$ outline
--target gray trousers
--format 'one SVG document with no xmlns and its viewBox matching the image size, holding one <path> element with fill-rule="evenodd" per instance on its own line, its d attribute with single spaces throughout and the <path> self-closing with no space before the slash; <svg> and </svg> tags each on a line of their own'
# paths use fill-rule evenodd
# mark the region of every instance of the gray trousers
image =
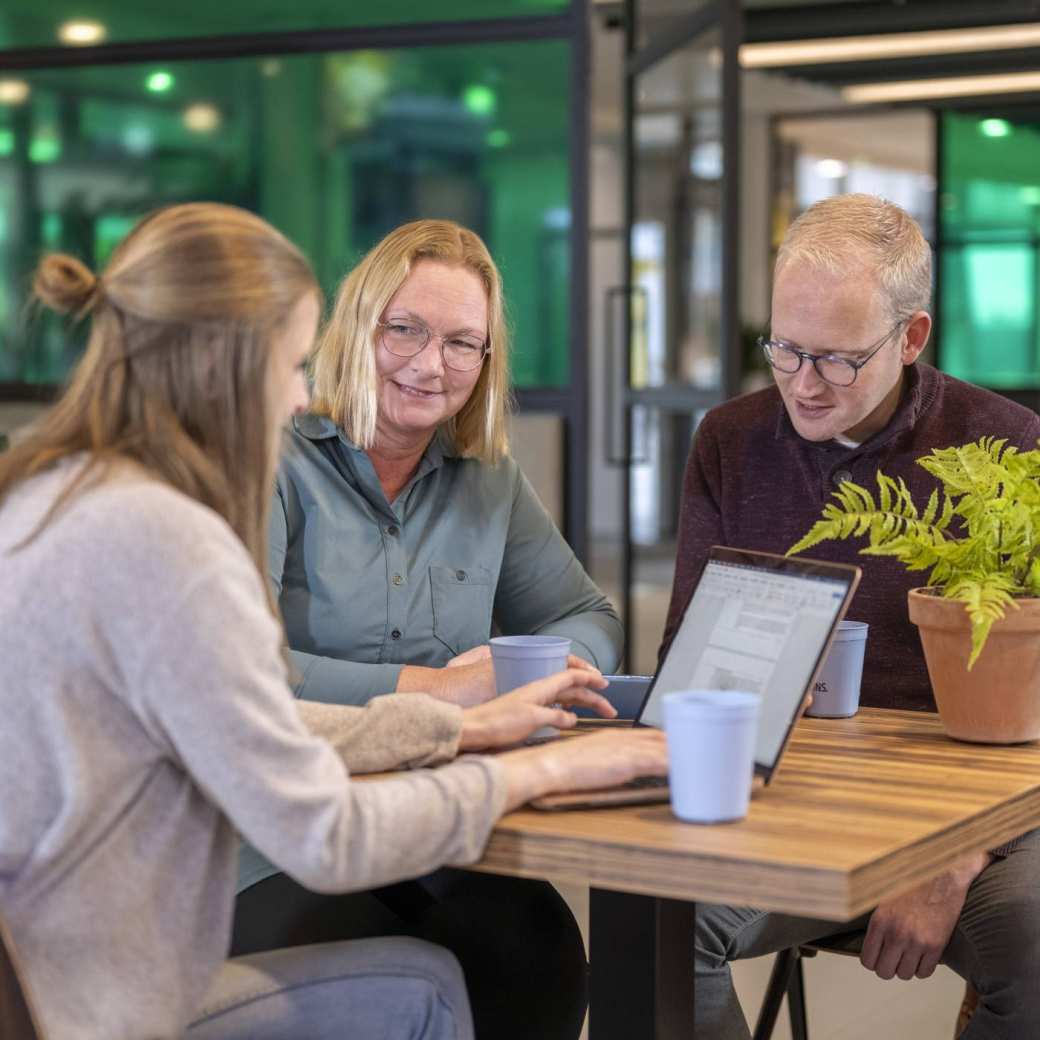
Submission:
<svg viewBox="0 0 1040 1040">
<path fill-rule="evenodd" d="M 185 1040 L 473 1040 L 473 1031 L 463 974 L 453 955 L 441 947 L 413 938 L 382 938 L 304 946 L 231 959 L 222 968 Z"/>
<path fill-rule="evenodd" d="M 974 986 L 981 999 L 962 1040 L 1035 1040 L 1040 1034 L 1040 831 L 1033 831 L 1010 854 L 987 867 L 971 885 L 959 920 L 941 961 Z M 698 906 L 696 937 L 696 1037 L 714 1040 L 748 1040 L 750 1033 L 733 987 L 729 962 L 774 952 L 827 937 L 851 933 L 848 947 L 858 949 L 870 916 L 842 924 L 733 907 Z"/>
</svg>

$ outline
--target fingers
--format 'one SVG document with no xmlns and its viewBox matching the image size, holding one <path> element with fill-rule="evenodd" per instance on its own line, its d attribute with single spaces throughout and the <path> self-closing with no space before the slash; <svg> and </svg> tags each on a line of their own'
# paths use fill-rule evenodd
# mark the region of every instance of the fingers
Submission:
<svg viewBox="0 0 1040 1040">
<path fill-rule="evenodd" d="M 602 717 L 610 719 L 616 717 L 618 711 L 600 694 L 583 686 L 574 686 L 566 689 L 557 695 L 556 702 L 565 706 L 572 706 L 576 704 L 591 708 Z"/>
<path fill-rule="evenodd" d="M 532 699 L 537 703 L 546 704 L 561 700 L 569 689 L 591 687 L 596 690 L 605 688 L 608 684 L 599 672 L 570 668 L 520 688 L 528 698 Z"/>
<path fill-rule="evenodd" d="M 569 668 L 575 668 L 590 671 L 599 672 L 595 665 L 577 655 L 569 654 L 567 663 Z"/>
</svg>

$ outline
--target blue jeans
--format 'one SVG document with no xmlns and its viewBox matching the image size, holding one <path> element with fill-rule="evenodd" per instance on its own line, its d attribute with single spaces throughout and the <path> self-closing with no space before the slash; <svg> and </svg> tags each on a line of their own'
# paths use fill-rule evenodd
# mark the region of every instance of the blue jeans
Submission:
<svg viewBox="0 0 1040 1040">
<path fill-rule="evenodd" d="M 974 986 L 981 1000 L 961 1040 L 1033 1040 L 1040 1035 L 1040 830 L 1031 832 L 1012 853 L 988 866 L 971 885 L 959 920 L 941 961 Z M 850 944 L 855 949 L 861 941 L 870 916 L 842 924 L 733 907 L 699 906 L 696 933 L 696 1034 L 712 1040 L 749 1040 L 750 1033 L 734 990 L 729 965 L 730 961 L 766 954 L 832 936 L 857 933 Z"/>
<path fill-rule="evenodd" d="M 472 1040 L 474 1034 L 462 971 L 453 955 L 440 947 L 413 938 L 395 937 L 296 947 L 232 959 L 222 969 L 184 1040 Z"/>
</svg>

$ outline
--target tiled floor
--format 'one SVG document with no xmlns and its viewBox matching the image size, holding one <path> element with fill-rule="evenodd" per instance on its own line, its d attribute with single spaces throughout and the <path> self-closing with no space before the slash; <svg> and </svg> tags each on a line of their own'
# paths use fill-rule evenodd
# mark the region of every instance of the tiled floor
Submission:
<svg viewBox="0 0 1040 1040">
<path fill-rule="evenodd" d="M 963 992 L 963 982 L 949 970 L 941 968 L 929 980 L 906 982 L 896 980 L 885 982 L 863 969 L 854 958 L 821 954 L 805 963 L 806 985 L 810 1038 L 819 1040 L 951 1040 L 954 1022 Z M 771 956 L 734 964 L 735 984 L 746 1015 L 753 1021 L 759 1009 L 772 965 Z M 588 890 L 577 886 L 559 886 L 587 937 Z M 791 1040 L 785 1005 L 774 1034 L 774 1040 Z"/>
</svg>

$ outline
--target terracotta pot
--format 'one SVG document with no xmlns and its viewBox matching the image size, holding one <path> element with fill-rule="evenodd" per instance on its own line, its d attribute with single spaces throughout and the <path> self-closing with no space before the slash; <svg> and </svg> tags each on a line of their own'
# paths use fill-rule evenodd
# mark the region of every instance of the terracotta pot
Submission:
<svg viewBox="0 0 1040 1040">
<path fill-rule="evenodd" d="M 1001 744 L 1040 740 L 1040 599 L 1017 599 L 1018 609 L 1009 609 L 1005 618 L 994 623 L 983 649 L 970 672 L 966 669 L 971 649 L 971 625 L 963 603 L 943 598 L 930 589 L 916 589 L 909 591 L 909 618 L 918 626 L 935 700 L 945 729 L 950 736 L 965 741 Z"/>
</svg>

